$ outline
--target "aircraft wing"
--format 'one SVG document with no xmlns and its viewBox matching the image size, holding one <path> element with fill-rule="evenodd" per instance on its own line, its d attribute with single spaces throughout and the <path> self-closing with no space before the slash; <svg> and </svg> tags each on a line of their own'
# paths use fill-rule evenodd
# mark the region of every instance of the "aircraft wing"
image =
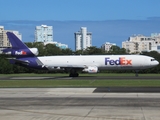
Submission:
<svg viewBox="0 0 160 120">
<path fill-rule="evenodd" d="M 60 65 L 54 66 L 50 66 L 42 65 L 42 68 L 45 67 L 50 70 L 59 69 L 72 69 L 83 70 L 83 69 L 87 67 L 83 65 L 74 65 L 64 66 Z"/>
</svg>

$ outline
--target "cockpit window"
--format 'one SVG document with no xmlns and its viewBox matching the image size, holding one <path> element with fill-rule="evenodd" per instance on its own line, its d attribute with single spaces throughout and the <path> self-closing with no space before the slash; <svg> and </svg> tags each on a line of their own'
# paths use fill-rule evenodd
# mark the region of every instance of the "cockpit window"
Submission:
<svg viewBox="0 0 160 120">
<path fill-rule="evenodd" d="M 151 59 L 151 61 L 155 61 L 155 59 Z"/>
</svg>

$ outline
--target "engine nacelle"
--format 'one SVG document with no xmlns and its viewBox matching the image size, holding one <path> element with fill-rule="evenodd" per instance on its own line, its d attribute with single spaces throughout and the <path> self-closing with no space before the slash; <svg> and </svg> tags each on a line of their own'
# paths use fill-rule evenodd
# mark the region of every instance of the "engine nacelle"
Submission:
<svg viewBox="0 0 160 120">
<path fill-rule="evenodd" d="M 33 54 L 37 56 L 39 53 L 38 49 L 36 48 L 29 48 L 29 49 Z"/>
<path fill-rule="evenodd" d="M 83 68 L 83 72 L 93 73 L 97 73 L 98 71 L 98 67 L 94 66 L 90 66 L 88 67 L 84 69 Z"/>
<path fill-rule="evenodd" d="M 33 55 L 37 56 L 39 52 L 37 48 L 21 49 L 18 49 L 8 48 L 3 50 L 2 50 L 4 54 L 15 56 L 33 56 Z"/>
</svg>

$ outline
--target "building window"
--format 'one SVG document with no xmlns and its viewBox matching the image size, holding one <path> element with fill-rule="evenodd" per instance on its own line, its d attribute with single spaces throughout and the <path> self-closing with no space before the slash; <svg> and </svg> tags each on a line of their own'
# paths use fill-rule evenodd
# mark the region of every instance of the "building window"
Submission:
<svg viewBox="0 0 160 120">
<path fill-rule="evenodd" d="M 149 50 L 151 50 L 151 43 L 149 43 Z"/>
<path fill-rule="evenodd" d="M 157 46 L 157 50 L 160 50 L 160 46 Z"/>
<path fill-rule="evenodd" d="M 138 50 L 139 44 L 137 43 L 135 43 L 135 49 Z"/>
</svg>

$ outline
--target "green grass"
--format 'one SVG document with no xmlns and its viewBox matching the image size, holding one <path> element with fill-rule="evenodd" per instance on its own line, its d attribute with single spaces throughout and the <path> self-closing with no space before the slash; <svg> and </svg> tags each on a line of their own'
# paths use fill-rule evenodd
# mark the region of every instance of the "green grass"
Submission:
<svg viewBox="0 0 160 120">
<path fill-rule="evenodd" d="M 33 76 L 31 77 L 36 76 L 40 76 L 51 77 L 49 76 L 53 77 L 56 76 L 54 77 L 59 76 L 69 76 L 69 72 L 68 74 L 64 73 L 57 73 L 43 74 L 36 74 L 32 73 L 28 74 L 22 74 L 24 73 L 20 74 L 0 74 L 0 77 L 12 77 L 17 76 L 21 77 L 24 76 L 22 77 L 27 76 L 25 77 L 29 76 L 29 77 Z M 79 76 L 135 76 L 135 74 L 133 73 L 100 73 L 94 74 L 80 73 Z M 160 74 L 139 74 L 139 76 L 160 76 Z"/>
<path fill-rule="evenodd" d="M 29 87 L 30 88 L 37 87 L 43 88 L 54 87 L 160 87 L 160 80 L 1 80 L 0 83 L 0 88 L 14 88 L 18 87 L 23 88 Z"/>
<path fill-rule="evenodd" d="M 124 78 L 125 79 L 119 80 L 115 80 L 110 79 L 108 80 L 107 78 L 102 80 L 99 80 L 95 77 L 95 79 L 89 80 L 87 80 L 87 77 L 82 79 L 68 79 L 70 80 L 64 79 L 60 80 L 60 78 L 56 79 L 57 78 L 46 80 L 47 79 L 42 80 L 2 80 L 4 76 L 5 79 L 8 77 L 31 77 L 35 76 L 51 77 L 64 76 L 68 76 L 68 74 L 0 74 L 0 79 L 1 77 L 0 84 L 0 88 L 27 88 L 25 87 L 32 88 L 37 87 L 41 88 L 62 87 L 160 87 L 160 80 L 151 79 L 144 80 L 146 79 L 135 79 L 131 80 L 131 79 L 128 80 Z M 116 77 L 121 76 L 135 76 L 135 74 L 130 74 L 126 73 L 120 74 L 122 73 L 117 74 L 115 73 L 111 74 L 107 73 L 100 73 L 96 74 L 80 74 L 80 76 L 116 76 Z M 139 76 L 160 76 L 160 74 L 139 74 Z"/>
</svg>

